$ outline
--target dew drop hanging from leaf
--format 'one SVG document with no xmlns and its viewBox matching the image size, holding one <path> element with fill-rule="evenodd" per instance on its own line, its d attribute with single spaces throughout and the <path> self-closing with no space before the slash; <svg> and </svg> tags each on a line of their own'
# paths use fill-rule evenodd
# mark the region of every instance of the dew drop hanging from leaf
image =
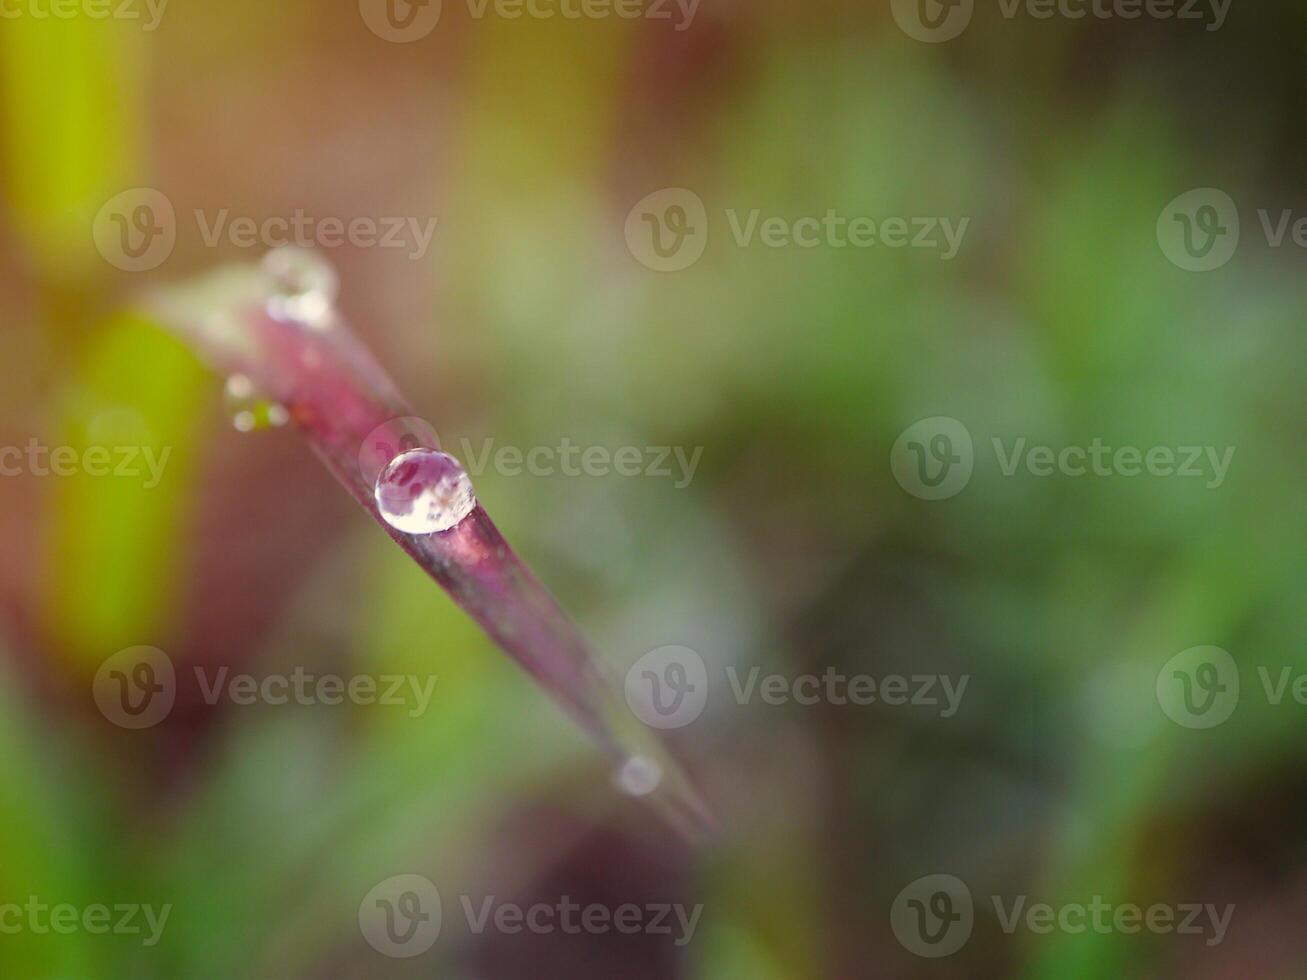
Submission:
<svg viewBox="0 0 1307 980">
<path fill-rule="evenodd" d="M 656 734 L 630 711 L 572 621 L 509 546 L 478 502 L 463 466 L 440 450 L 434 431 L 418 418 L 383 369 L 335 309 L 336 277 L 330 266 L 312 251 L 289 247 L 270 252 L 261 265 L 223 268 L 192 284 L 156 292 L 150 304 L 161 320 L 191 342 L 223 375 L 249 378 L 250 390 L 281 406 L 326 467 L 402 548 L 589 734 L 613 760 L 616 784 L 625 793 L 647 801 L 689 839 L 703 839 L 714 823 L 702 800 Z"/>
</svg>

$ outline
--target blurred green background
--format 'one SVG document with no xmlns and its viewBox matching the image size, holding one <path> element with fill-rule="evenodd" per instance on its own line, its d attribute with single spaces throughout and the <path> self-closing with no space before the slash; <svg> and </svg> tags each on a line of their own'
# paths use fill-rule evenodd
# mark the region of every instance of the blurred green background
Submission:
<svg viewBox="0 0 1307 980">
<path fill-rule="evenodd" d="M 1042 17 L 981 2 L 959 37 L 933 44 L 908 36 L 888 2 L 702 2 L 691 20 L 508 17 L 447 0 L 433 31 L 403 44 L 379 35 L 356 4 L 171 1 L 158 17 L 41 16 L 40 0 L 21 0 L 0 21 L 4 141 L 0 227 L 0 445 L 168 447 L 162 480 L 7 473 L 0 481 L 0 903 L 171 904 L 163 938 L 0 931 L 0 977 L 156 980 L 331 978 L 1302 977 L 1307 706 L 1268 695 L 1262 677 L 1307 671 L 1302 369 L 1306 250 L 1269 241 L 1256 214 L 1302 209 L 1305 3 L 1232 7 L 1217 30 L 1211 20 Z M 238 434 L 221 405 L 222 380 L 141 311 L 140 291 L 264 252 L 204 231 L 219 214 L 261 221 L 296 214 L 437 220 L 430 249 L 332 246 L 344 312 L 447 446 L 703 447 L 694 478 L 474 473 L 480 500 L 620 677 L 650 649 L 683 644 L 708 664 L 708 709 L 668 737 L 719 816 L 721 840 L 699 851 L 680 844 L 637 802 L 619 797 L 596 750 L 341 491 L 290 429 Z M 137 644 L 163 648 L 179 669 L 438 675 L 433 705 L 417 718 L 397 707 L 206 704 L 187 683 L 163 724 L 126 731 L 97 711 L 91 682 L 107 657 Z M 510 900 L 702 904 L 699 930 L 681 947 L 663 935 L 468 934 L 456 895 Z M 957 257 L 909 247 L 740 247 L 726 215 L 940 217 L 969 220 Z M 1236 448 L 1227 479 L 1005 474 L 992 443 Z M 923 705 L 773 704 L 735 697 L 726 677 L 774 674 L 968 677 L 966 696 L 951 718 Z M 993 898 L 1012 902 L 1233 905 L 1222 941 L 1167 931 L 1004 929 Z M 420 957 L 387 959 L 360 932 L 359 904 L 379 880 L 424 874 L 445 896 L 443 936 Z M 1238 205 L 1243 235 L 1230 262 L 1205 274 L 1179 269 L 1158 242 L 1159 215 L 1183 192 L 1218 187 Z M 962 492 L 934 502 L 904 491 L 889 464 L 901 432 L 932 416 L 959 420 L 974 440 L 975 471 Z M 892 907 L 912 881 L 936 873 L 965 881 L 976 905 L 970 938 L 950 957 L 922 958 L 896 932 Z M 650 270 L 624 231 L 635 203 L 663 188 L 690 189 L 706 206 L 704 257 L 679 272 Z M 125 272 L 96 246 L 97 214 L 131 188 L 159 190 L 175 207 L 176 245 L 152 269 Z M 1210 729 L 1175 722 L 1157 694 L 1177 653 L 1209 644 L 1230 651 L 1242 686 L 1236 711 Z"/>
</svg>

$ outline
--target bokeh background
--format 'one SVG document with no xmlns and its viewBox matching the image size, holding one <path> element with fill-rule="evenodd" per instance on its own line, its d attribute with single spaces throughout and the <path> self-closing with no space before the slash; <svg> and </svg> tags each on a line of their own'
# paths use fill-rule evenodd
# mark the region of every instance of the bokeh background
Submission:
<svg viewBox="0 0 1307 980">
<path fill-rule="evenodd" d="M 170 1 L 153 31 L 140 20 L 40 17 L 26 0 L 1 21 L 0 445 L 171 447 L 163 480 L 7 475 L 0 482 L 0 902 L 155 903 L 174 907 L 156 947 L 131 936 L 0 934 L 0 975 L 13 979 L 272 980 L 291 978 L 1298 977 L 1307 961 L 1305 706 L 1267 696 L 1261 676 L 1307 670 L 1302 316 L 1307 250 L 1268 242 L 1255 213 L 1304 209 L 1304 3 L 1233 4 L 1217 31 L 1205 20 L 1040 17 L 981 1 L 960 37 L 934 44 L 908 36 L 886 2 L 704 0 L 684 31 L 672 20 L 509 18 L 447 0 L 434 31 L 406 44 L 378 36 L 355 4 Z M 619 677 L 650 649 L 684 644 L 709 665 L 708 709 L 668 737 L 719 817 L 720 839 L 696 850 L 615 789 L 599 753 L 340 490 L 290 428 L 238 434 L 222 404 L 222 380 L 142 310 L 141 291 L 263 253 L 201 234 L 204 215 L 437 218 L 431 250 L 332 247 L 343 311 L 447 445 L 702 447 L 694 478 L 479 474 L 479 498 Z M 431 708 L 208 704 L 186 683 L 166 721 L 142 732 L 119 728 L 97 710 L 91 683 L 105 658 L 136 644 L 163 648 L 185 676 L 191 671 L 437 674 Z M 457 897 L 703 906 L 697 932 L 681 947 L 664 935 L 470 933 Z M 917 248 L 738 247 L 723 214 L 945 217 L 970 219 L 956 258 Z M 1032 444 L 1236 447 L 1227 479 L 1003 475 L 991 440 Z M 927 706 L 737 703 L 725 675 L 965 675 L 962 707 L 950 718 Z M 1223 939 L 1164 932 L 1004 930 L 991 897 L 1040 903 L 1233 904 Z M 359 930 L 359 905 L 378 881 L 422 874 L 444 895 L 445 929 L 431 950 L 407 960 L 381 956 Z M 1239 250 L 1214 272 L 1182 271 L 1159 246 L 1157 219 L 1177 195 L 1208 186 L 1228 193 L 1243 217 Z M 975 440 L 975 472 L 961 493 L 933 502 L 904 491 L 889 466 L 895 439 L 920 418 L 956 418 Z M 712 228 L 702 259 L 674 274 L 646 268 L 623 233 L 635 202 L 668 186 L 695 192 Z M 976 904 L 970 939 L 949 957 L 923 959 L 896 935 L 890 909 L 912 881 L 937 873 L 965 881 Z M 176 247 L 154 269 L 124 273 L 95 247 L 95 216 L 124 189 L 162 192 L 177 209 Z M 1156 694 L 1171 658 L 1206 644 L 1230 651 L 1242 685 L 1236 711 L 1210 729 L 1175 723 Z"/>
</svg>

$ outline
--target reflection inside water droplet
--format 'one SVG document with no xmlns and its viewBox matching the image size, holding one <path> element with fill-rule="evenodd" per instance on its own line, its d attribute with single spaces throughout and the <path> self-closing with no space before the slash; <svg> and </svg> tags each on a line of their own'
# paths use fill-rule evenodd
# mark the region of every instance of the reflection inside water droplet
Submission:
<svg viewBox="0 0 1307 980">
<path fill-rule="evenodd" d="M 393 527 L 408 534 L 425 534 L 447 530 L 457 525 L 471 513 L 477 502 L 470 479 L 460 463 L 450 455 L 436 450 L 416 449 L 397 455 L 382 471 L 376 482 L 375 497 L 380 515 Z"/>
<path fill-rule="evenodd" d="M 662 768 L 656 761 L 648 757 L 636 755 L 626 760 L 615 775 L 615 783 L 620 791 L 631 796 L 645 796 L 657 789 L 662 779 Z"/>
<path fill-rule="evenodd" d="M 244 374 L 234 374 L 227 379 L 224 391 L 224 406 L 233 425 L 238 431 L 248 432 L 285 425 L 289 418 L 289 413 L 284 406 L 259 397 L 252 380 Z"/>
<path fill-rule="evenodd" d="M 295 321 L 317 328 L 324 328 L 330 325 L 333 305 L 338 291 L 338 281 L 332 265 L 316 251 L 296 246 L 283 246 L 268 253 L 263 259 L 263 268 L 271 281 L 271 294 L 266 302 L 269 315 L 281 320 Z"/>
</svg>

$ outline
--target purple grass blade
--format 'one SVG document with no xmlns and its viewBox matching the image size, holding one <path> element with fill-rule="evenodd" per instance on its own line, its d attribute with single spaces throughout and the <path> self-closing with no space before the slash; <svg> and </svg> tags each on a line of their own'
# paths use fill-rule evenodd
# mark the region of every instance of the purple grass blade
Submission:
<svg viewBox="0 0 1307 980">
<path fill-rule="evenodd" d="M 158 292 L 151 305 L 163 322 L 193 344 L 216 369 L 229 376 L 244 376 L 260 397 L 282 407 L 333 475 L 392 538 L 593 737 L 618 766 L 618 786 L 649 801 L 687 838 L 698 841 L 711 833 L 712 821 L 706 807 L 657 737 L 630 712 L 572 621 L 512 550 L 479 503 L 449 530 L 412 534 L 396 529 L 380 511 L 375 494 L 377 477 L 408 438 L 424 449 L 438 450 L 433 433 L 415 433 L 402 421 L 416 416 L 381 366 L 335 311 L 335 274 L 316 254 L 287 247 L 270 253 L 261 265 L 223 269 L 198 282 Z"/>
</svg>

